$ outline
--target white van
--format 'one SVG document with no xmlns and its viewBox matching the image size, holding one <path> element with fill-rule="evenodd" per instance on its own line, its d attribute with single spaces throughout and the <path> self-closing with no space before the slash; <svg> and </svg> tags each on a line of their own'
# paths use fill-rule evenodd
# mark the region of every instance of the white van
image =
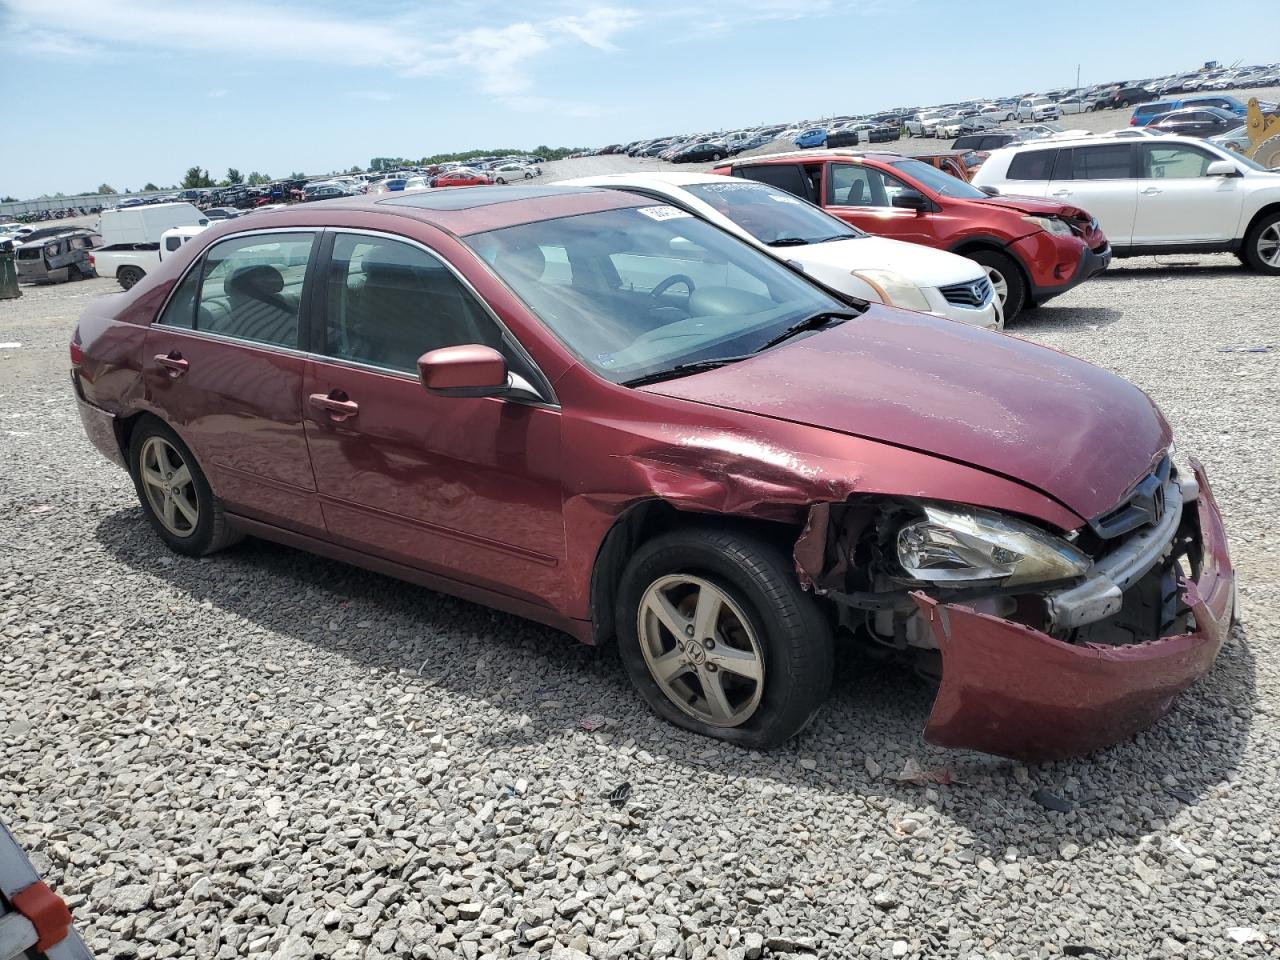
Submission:
<svg viewBox="0 0 1280 960">
<path fill-rule="evenodd" d="M 186 201 L 103 210 L 98 228 L 105 245 L 93 253 L 92 259 L 99 276 L 114 277 L 125 290 L 130 288 L 159 265 L 161 242 L 166 231 L 181 227 L 208 227 L 209 221 L 198 208 Z"/>
</svg>

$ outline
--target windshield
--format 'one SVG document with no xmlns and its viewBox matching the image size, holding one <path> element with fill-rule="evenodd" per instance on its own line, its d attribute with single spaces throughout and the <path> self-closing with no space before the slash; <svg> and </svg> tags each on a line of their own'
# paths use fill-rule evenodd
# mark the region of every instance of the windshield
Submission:
<svg viewBox="0 0 1280 960">
<path fill-rule="evenodd" d="M 612 210 L 509 227 L 463 238 L 520 297 L 535 315 L 590 368 L 615 384 L 657 374 L 681 365 L 734 357 L 753 352 L 793 324 L 826 311 L 848 311 L 850 307 L 798 276 L 781 263 L 710 224 L 670 205 Z"/>
<path fill-rule="evenodd" d="M 806 244 L 838 239 L 865 237 L 864 233 L 790 193 L 759 183 L 723 177 L 724 182 L 687 184 L 683 188 L 698 199 L 704 201 L 765 244 Z"/>
<path fill-rule="evenodd" d="M 891 163 L 893 167 L 916 180 L 939 195 L 958 199 L 988 199 L 986 194 L 964 181 L 945 173 L 930 165 L 917 160 L 904 160 Z"/>
</svg>

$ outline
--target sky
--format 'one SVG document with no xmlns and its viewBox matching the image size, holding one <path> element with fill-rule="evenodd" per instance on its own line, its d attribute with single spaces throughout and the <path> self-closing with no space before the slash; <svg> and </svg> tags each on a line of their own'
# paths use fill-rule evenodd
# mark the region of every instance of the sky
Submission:
<svg viewBox="0 0 1280 960">
<path fill-rule="evenodd" d="M 366 164 L 375 156 L 409 157 L 476 148 L 606 144 L 656 136 L 1045 90 L 1081 81 L 1128 80 L 1193 68 L 1206 60 L 1268 62 L 1280 56 L 1275 30 L 1248 27 L 1275 22 L 1275 0 L 1244 2 L 1154 2 L 1077 0 L 1068 7 L 992 0 L 742 0 L 699 4 L 683 0 L 382 1 L 367 5 L 357 0 L 0 0 L 0 84 L 9 92 L 5 150 L 0 152 L 0 194 L 27 199 L 46 193 L 175 184 L 195 164 L 222 178 L 228 167 L 280 176 L 296 170 L 314 174 Z"/>
</svg>

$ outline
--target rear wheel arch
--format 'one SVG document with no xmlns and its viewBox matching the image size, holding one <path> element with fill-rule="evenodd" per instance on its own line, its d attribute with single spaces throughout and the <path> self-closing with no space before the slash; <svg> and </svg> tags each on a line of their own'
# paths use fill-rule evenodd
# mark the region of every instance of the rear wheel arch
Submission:
<svg viewBox="0 0 1280 960">
<path fill-rule="evenodd" d="M 746 517 L 681 511 L 662 498 L 652 498 L 631 505 L 618 516 L 602 540 L 592 568 L 590 590 L 590 612 L 594 645 L 607 644 L 616 638 L 616 607 L 619 587 L 629 560 L 641 545 L 665 533 L 686 528 L 713 528 L 734 530 L 762 539 L 790 553 L 802 531 L 798 526 Z"/>
<path fill-rule="evenodd" d="M 1272 202 L 1265 205 L 1251 217 L 1242 234 L 1241 239 L 1242 245 L 1250 239 L 1252 233 L 1258 225 L 1280 213 L 1280 202 Z"/>
</svg>

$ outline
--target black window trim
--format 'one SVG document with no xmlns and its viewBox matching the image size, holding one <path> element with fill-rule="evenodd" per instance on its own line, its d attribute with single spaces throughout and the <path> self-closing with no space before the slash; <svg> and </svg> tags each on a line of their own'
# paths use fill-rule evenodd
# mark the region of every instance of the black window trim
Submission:
<svg viewBox="0 0 1280 960">
<path fill-rule="evenodd" d="M 326 275 L 338 234 L 367 236 L 406 244 L 419 249 L 443 265 L 472 297 L 496 326 L 506 347 L 523 360 L 532 378 L 530 385 L 543 399 L 539 402 L 516 398 L 497 397 L 493 398 L 525 405 L 559 409 L 561 405 L 549 380 L 522 344 L 470 282 L 446 257 L 422 242 L 410 237 L 375 229 L 335 226 L 326 228 L 323 242 L 317 245 L 317 261 L 322 247 Z M 306 324 L 309 329 L 309 342 L 314 348 L 306 352 L 309 358 L 321 362 L 373 372 L 417 382 L 417 374 L 366 362 L 336 357 L 326 353 L 326 319 L 328 290 L 326 285 L 321 285 L 321 291 L 310 298 Z M 308 286 L 314 289 L 320 272 L 309 274 Z"/>
</svg>

